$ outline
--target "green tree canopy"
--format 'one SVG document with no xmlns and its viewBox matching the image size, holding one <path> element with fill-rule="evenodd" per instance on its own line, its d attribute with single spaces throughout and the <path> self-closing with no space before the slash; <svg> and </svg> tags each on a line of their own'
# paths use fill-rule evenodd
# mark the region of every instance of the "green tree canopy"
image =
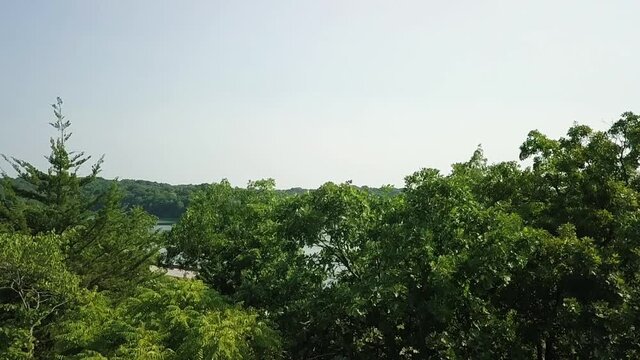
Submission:
<svg viewBox="0 0 640 360">
<path fill-rule="evenodd" d="M 51 141 L 50 169 L 45 173 L 25 161 L 5 157 L 19 174 L 17 181 L 4 174 L 0 193 L 0 359 L 45 359 L 60 358 L 83 359 L 262 359 L 279 358 L 280 342 L 278 334 L 271 330 L 260 314 L 229 303 L 224 298 L 198 281 L 164 279 L 162 272 L 151 270 L 151 265 L 156 264 L 163 244 L 162 237 L 151 229 L 157 220 L 139 208 L 125 209 L 116 183 L 105 191 L 93 194 L 85 188 L 96 179 L 102 160 L 98 161 L 87 176 L 80 175 L 81 166 L 90 158 L 67 150 L 70 123 L 62 114 L 62 100 L 53 105 L 56 121 L 50 124 L 58 131 L 58 136 Z"/>
</svg>

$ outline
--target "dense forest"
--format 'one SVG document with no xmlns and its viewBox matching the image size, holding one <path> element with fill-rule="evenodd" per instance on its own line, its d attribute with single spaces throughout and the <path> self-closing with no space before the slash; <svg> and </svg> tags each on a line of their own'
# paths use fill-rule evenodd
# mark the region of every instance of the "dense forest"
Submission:
<svg viewBox="0 0 640 360">
<path fill-rule="evenodd" d="M 328 183 L 309 191 L 277 191 L 273 179 L 251 181 L 246 188 L 236 188 L 226 181 L 198 186 L 173 186 L 135 181 L 105 181 L 98 178 L 101 163 L 68 148 L 70 122 L 64 118 L 59 98 L 54 107 L 56 135 L 51 139 L 50 169 L 38 169 L 20 158 L 4 157 L 18 173 L 19 182 L 5 174 L 0 192 L 0 359 L 563 359 L 640 359 L 640 117 L 627 111 L 604 132 L 577 124 L 556 140 L 532 130 L 520 148 L 520 161 L 489 163 L 479 147 L 467 162 L 454 164 L 448 174 L 425 168 L 407 176 L 402 190 L 358 188 L 350 183 Z M 162 234 L 151 230 L 157 220 L 156 216 L 181 217 L 171 231 Z M 166 276 L 162 269 L 178 267 L 198 273 L 194 280 Z M 89 176 L 78 175 L 88 166 Z"/>
<path fill-rule="evenodd" d="M 188 206 L 192 193 L 205 187 L 211 184 L 189 185 L 173 185 L 142 180 L 108 180 L 98 177 L 84 188 L 86 195 L 96 197 L 105 192 L 112 186 L 113 182 L 117 182 L 117 185 L 123 195 L 122 203 L 127 208 L 140 207 L 148 213 L 157 217 L 163 221 L 173 222 L 180 218 Z M 287 196 L 302 194 L 310 190 L 304 188 L 299 188 L 281 189 L 274 190 L 282 195 Z M 371 188 L 363 185 L 362 190 L 378 193 L 389 191 L 385 188 Z M 399 189 L 393 189 L 393 193 L 399 193 Z"/>
<path fill-rule="evenodd" d="M 122 204 L 124 208 L 129 209 L 140 207 L 146 212 L 158 218 L 160 222 L 175 223 L 182 215 L 188 206 L 192 193 L 209 185 L 204 183 L 197 185 L 188 184 L 184 185 L 174 185 L 143 180 L 121 179 L 106 179 L 97 176 L 81 188 L 82 196 L 96 198 L 109 191 L 111 187 L 115 185 L 122 196 Z M 277 189 L 276 191 L 286 196 L 306 193 L 310 189 L 296 188 L 289 189 Z M 6 176 L 4 180 L 14 182 L 12 186 L 20 188 L 29 188 L 30 184 L 22 178 L 13 178 Z M 364 186 L 364 190 L 375 192 L 386 191 L 382 188 L 371 188 Z M 399 189 L 394 189 L 395 193 L 399 193 Z"/>
</svg>

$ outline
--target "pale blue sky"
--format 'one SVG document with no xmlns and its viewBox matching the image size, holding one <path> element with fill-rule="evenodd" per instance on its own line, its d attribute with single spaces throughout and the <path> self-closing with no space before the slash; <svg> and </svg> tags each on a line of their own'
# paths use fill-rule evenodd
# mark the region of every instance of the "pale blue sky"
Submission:
<svg viewBox="0 0 640 360">
<path fill-rule="evenodd" d="M 75 134 L 70 146 L 97 155 L 106 154 L 103 176 L 181 183 L 213 182 L 225 178 L 240 186 L 250 179 L 274 177 L 280 187 L 314 187 L 326 181 L 352 180 L 361 185 L 403 184 L 403 177 L 424 166 L 447 170 L 451 163 L 466 160 L 480 142 L 491 161 L 514 160 L 528 130 L 536 128 L 553 136 L 560 136 L 575 120 L 602 129 L 626 110 L 640 112 L 640 24 L 640 1 L 346 1 L 127 1 L 5 1 L 0 12 L 0 153 L 15 155 L 43 166 L 52 132 L 46 123 L 53 118 L 49 104 L 61 95 Z"/>
</svg>

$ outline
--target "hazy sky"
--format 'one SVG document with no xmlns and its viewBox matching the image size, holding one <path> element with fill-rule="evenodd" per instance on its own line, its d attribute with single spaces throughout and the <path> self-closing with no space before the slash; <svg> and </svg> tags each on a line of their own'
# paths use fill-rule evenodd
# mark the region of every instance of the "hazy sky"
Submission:
<svg viewBox="0 0 640 360">
<path fill-rule="evenodd" d="M 514 160 L 529 129 L 536 129 L 560 137 L 575 120 L 602 129 L 627 110 L 640 112 L 640 1 L 505 1 L 350 1 L 346 0 L 286 1 L 5 1 L 0 12 L 0 151 L 44 166 L 52 117 L 50 105 L 59 94 L 65 101 L 64 110 L 73 124 L 71 147 L 96 155 L 106 154 L 103 175 L 177 183 L 213 182 L 225 178 L 240 186 L 250 179 L 274 177 L 280 187 L 315 187 L 324 182 L 350 180 L 361 185 L 403 184 L 403 177 L 425 166 L 448 170 L 450 163 L 467 160 L 480 142 L 491 161 Z"/>
</svg>

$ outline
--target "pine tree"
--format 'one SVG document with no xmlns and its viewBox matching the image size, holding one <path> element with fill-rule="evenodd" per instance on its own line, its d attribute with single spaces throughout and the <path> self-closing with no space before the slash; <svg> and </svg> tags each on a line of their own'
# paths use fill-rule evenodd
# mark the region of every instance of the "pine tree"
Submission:
<svg viewBox="0 0 640 360">
<path fill-rule="evenodd" d="M 7 174 L 3 172 L 2 194 L 3 193 L 0 217 L 10 224 L 14 230 L 20 230 L 34 234 L 52 232 L 60 234 L 73 227 L 84 223 L 92 217 L 92 208 L 96 206 L 97 199 L 90 199 L 82 192 L 82 188 L 94 180 L 99 172 L 103 160 L 103 156 L 92 166 L 89 176 L 81 176 L 77 173 L 85 163 L 90 160 L 92 156 L 86 156 L 84 152 L 68 151 L 66 145 L 72 134 L 68 130 L 71 124 L 62 113 L 62 99 L 58 97 L 56 103 L 52 105 L 56 121 L 49 123 L 58 133 L 56 137 L 50 139 L 51 154 L 44 157 L 48 160 L 50 167 L 46 172 L 40 170 L 27 161 L 2 155 L 5 160 L 11 165 L 18 175 L 18 179 L 10 179 Z M 16 196 L 24 201 L 20 207 L 15 200 Z"/>
<path fill-rule="evenodd" d="M 4 172 L 0 192 L 0 231 L 15 231 L 33 235 L 51 233 L 59 234 L 68 233 L 64 247 L 65 260 L 70 269 L 81 278 L 81 284 L 89 288 L 108 289 L 124 289 L 146 281 L 154 276 L 149 270 L 149 266 L 154 263 L 161 247 L 159 236 L 150 230 L 157 220 L 140 209 L 125 210 L 122 204 L 122 195 L 116 183 L 108 191 L 92 196 L 84 188 L 97 178 L 104 157 L 91 166 L 90 174 L 83 176 L 79 175 L 81 168 L 92 158 L 83 152 L 67 150 L 67 143 L 72 134 L 69 130 L 71 123 L 62 113 L 63 100 L 58 97 L 53 107 L 55 118 L 50 124 L 57 132 L 57 136 L 50 140 L 51 154 L 45 157 L 49 163 L 48 171 L 41 171 L 29 162 L 12 157 L 3 156 L 18 174 L 18 179 L 12 179 Z"/>
</svg>

